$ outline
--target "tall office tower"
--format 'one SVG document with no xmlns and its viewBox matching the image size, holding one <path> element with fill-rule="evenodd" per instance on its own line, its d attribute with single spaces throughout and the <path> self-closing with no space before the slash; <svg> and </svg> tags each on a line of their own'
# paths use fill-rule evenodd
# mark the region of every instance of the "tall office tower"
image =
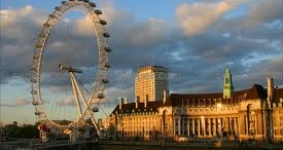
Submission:
<svg viewBox="0 0 283 150">
<path fill-rule="evenodd" d="M 135 80 L 135 98 L 140 102 L 144 102 L 145 100 L 150 101 L 162 101 L 163 97 L 164 91 L 168 92 L 168 83 L 169 85 L 168 78 L 168 69 L 160 66 L 145 66 L 147 67 L 142 67 L 138 69 L 137 74 Z"/>
</svg>

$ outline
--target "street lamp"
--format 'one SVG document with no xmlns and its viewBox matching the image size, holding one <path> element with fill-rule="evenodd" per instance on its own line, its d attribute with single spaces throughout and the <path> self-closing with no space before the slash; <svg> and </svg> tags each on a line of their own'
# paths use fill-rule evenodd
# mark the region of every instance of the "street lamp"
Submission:
<svg viewBox="0 0 283 150">
<path fill-rule="evenodd" d="M 221 109 L 222 105 L 221 103 L 217 103 L 217 110 L 220 109 Z"/>
</svg>

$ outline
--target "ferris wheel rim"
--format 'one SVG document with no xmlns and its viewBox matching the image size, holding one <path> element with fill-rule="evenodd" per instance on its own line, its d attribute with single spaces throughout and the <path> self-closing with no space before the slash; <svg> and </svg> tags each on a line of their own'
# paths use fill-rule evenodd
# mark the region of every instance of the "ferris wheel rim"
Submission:
<svg viewBox="0 0 283 150">
<path fill-rule="evenodd" d="M 42 29 L 37 39 L 35 46 L 35 50 L 31 72 L 31 76 L 32 90 L 31 92 L 33 99 L 32 105 L 33 104 L 35 108 L 35 114 L 40 122 L 49 124 L 53 127 L 59 130 L 64 130 L 69 128 L 81 120 L 85 120 L 89 114 L 88 112 L 94 107 L 99 105 L 100 101 L 104 98 L 100 97 L 104 92 L 106 84 L 105 80 L 107 80 L 109 66 L 109 50 L 108 41 L 109 35 L 105 29 L 106 21 L 100 18 L 101 11 L 93 8 L 94 3 L 82 1 L 75 0 L 71 0 L 67 2 L 63 0 L 62 5 L 55 7 L 55 11 L 51 14 L 49 16 L 47 20 L 44 24 Z M 83 13 L 91 16 L 92 23 L 94 26 L 95 35 L 97 40 L 98 48 L 98 65 L 96 77 L 95 79 L 96 83 L 92 92 L 91 98 L 87 101 L 87 107 L 84 111 L 82 116 L 73 121 L 67 125 L 61 125 L 55 122 L 49 118 L 43 108 L 43 102 L 41 96 L 41 85 L 40 81 L 42 60 L 42 56 L 45 46 L 45 45 L 54 26 L 56 26 L 60 18 L 70 11 L 76 10 L 76 6 L 84 8 Z"/>
</svg>

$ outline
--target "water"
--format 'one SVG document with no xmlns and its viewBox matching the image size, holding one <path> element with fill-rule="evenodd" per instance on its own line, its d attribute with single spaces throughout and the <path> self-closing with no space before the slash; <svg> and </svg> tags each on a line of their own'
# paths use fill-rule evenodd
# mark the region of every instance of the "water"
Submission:
<svg viewBox="0 0 283 150">
<path fill-rule="evenodd" d="M 101 145 L 97 148 L 86 149 L 80 148 L 71 149 L 67 148 L 51 149 L 47 149 L 50 150 L 220 150 L 218 149 L 225 150 L 239 150 L 243 149 L 244 150 L 248 149 L 253 150 L 260 150 L 263 148 L 249 148 L 245 147 L 241 148 L 237 147 L 233 148 L 218 148 L 208 147 L 210 148 L 202 147 L 174 147 L 156 146 L 120 146 L 114 145 L 116 146 L 105 145 Z"/>
<path fill-rule="evenodd" d="M 157 146 L 101 146 L 97 149 L 100 150 L 221 150 L 247 150 L 245 149 L 254 150 L 260 150 L 263 148 L 249 148 L 245 147 L 241 148 L 237 147 L 233 148 L 224 148 L 218 147 L 220 148 L 214 147 L 181 147 L 175 147 Z"/>
</svg>

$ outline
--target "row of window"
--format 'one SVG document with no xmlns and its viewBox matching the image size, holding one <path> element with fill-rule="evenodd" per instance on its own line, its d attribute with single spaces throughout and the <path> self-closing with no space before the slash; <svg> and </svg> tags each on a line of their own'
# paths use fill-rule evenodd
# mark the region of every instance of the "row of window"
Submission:
<svg viewBox="0 0 283 150">
<path fill-rule="evenodd" d="M 125 135 L 123 136 L 143 136 L 144 134 L 144 136 L 148 135 L 152 135 L 152 136 L 157 134 L 159 132 L 155 131 L 144 131 L 140 130 L 142 131 L 129 131 L 119 132 L 120 137 L 121 136 Z"/>
</svg>

